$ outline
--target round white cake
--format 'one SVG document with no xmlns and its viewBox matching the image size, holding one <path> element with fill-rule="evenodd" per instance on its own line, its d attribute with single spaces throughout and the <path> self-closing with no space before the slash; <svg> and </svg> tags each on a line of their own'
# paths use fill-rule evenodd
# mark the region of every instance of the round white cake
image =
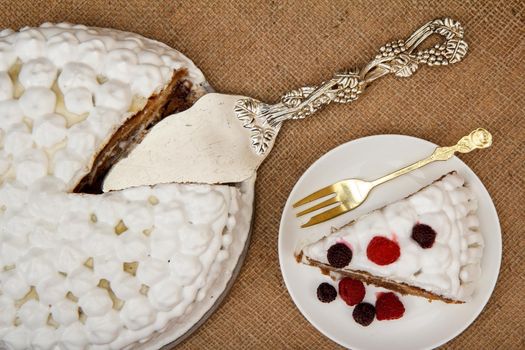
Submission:
<svg viewBox="0 0 525 350">
<path fill-rule="evenodd" d="M 119 349 L 133 346 L 139 342 L 158 347 L 178 337 L 195 323 L 212 305 L 225 288 L 246 240 L 251 213 L 253 181 L 241 186 L 162 184 L 132 188 L 105 194 L 73 193 L 82 191 L 81 184 L 100 177 L 101 169 L 134 145 L 124 136 L 123 130 L 131 130 L 136 142 L 144 132 L 139 114 L 153 123 L 166 115 L 168 100 L 174 96 L 173 92 L 184 83 L 193 99 L 203 93 L 204 76 L 188 58 L 163 44 L 131 33 L 67 24 L 45 24 L 38 28 L 24 28 L 18 32 L 6 30 L 0 32 L 0 349 Z M 168 336 L 158 336 L 166 328 L 171 332 Z"/>
</svg>

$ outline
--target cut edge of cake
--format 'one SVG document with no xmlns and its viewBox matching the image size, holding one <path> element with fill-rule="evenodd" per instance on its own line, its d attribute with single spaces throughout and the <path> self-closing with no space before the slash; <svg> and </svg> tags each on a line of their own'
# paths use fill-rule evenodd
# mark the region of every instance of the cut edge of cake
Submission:
<svg viewBox="0 0 525 350">
<path fill-rule="evenodd" d="M 394 280 L 390 278 L 379 276 L 369 272 L 357 269 L 339 268 L 334 267 L 327 263 L 311 258 L 305 253 L 305 249 L 322 241 L 348 227 L 353 225 L 360 219 L 374 213 L 378 212 L 391 205 L 409 199 L 423 190 L 439 182 L 447 177 L 452 175 L 459 176 L 456 171 L 451 171 L 418 190 L 403 198 L 389 203 L 382 207 L 371 211 L 353 220 L 338 228 L 332 228 L 330 233 L 315 241 L 304 245 L 297 250 L 294 254 L 297 262 L 319 268 L 323 274 L 336 278 L 341 276 L 348 277 L 362 281 L 363 283 L 370 284 L 397 292 L 403 295 L 410 295 L 422 297 L 428 299 L 429 301 L 436 300 L 451 304 L 462 304 L 468 301 L 461 298 L 451 298 L 425 289 L 421 287 L 404 282 Z M 467 225 L 469 230 L 473 229 L 478 239 L 472 244 L 468 244 L 467 249 L 471 247 L 479 247 L 483 250 L 483 239 L 479 231 L 479 223 L 476 215 L 476 225 Z M 474 202 L 474 209 L 467 212 L 464 219 L 468 216 L 475 215 L 477 206 Z M 461 265 L 457 278 L 461 280 L 460 273 L 465 265 Z M 467 186 L 464 182 L 460 187 L 465 189 Z"/>
<path fill-rule="evenodd" d="M 410 295 L 422 297 L 431 300 L 437 300 L 452 304 L 463 304 L 464 301 L 447 298 L 425 290 L 421 288 L 404 283 L 373 275 L 365 271 L 361 271 L 357 270 L 351 271 L 341 269 L 337 269 L 331 266 L 309 258 L 303 255 L 302 250 L 296 257 L 297 261 L 319 268 L 323 274 L 328 275 L 332 273 L 336 273 L 342 276 L 358 280 L 364 283 L 387 289 L 404 295 Z"/>
<path fill-rule="evenodd" d="M 130 153 L 133 148 L 139 143 L 153 126 L 169 115 L 180 112 L 191 107 L 198 98 L 205 94 L 204 88 L 193 84 L 188 78 L 188 69 L 184 69 L 174 70 L 170 81 L 161 91 L 150 96 L 142 109 L 132 115 L 120 125 L 116 131 L 103 144 L 100 149 L 93 157 L 89 167 L 90 171 L 83 175 L 76 185 L 74 185 L 73 193 L 89 193 L 93 194 L 102 193 L 102 184 L 111 167 Z"/>
</svg>

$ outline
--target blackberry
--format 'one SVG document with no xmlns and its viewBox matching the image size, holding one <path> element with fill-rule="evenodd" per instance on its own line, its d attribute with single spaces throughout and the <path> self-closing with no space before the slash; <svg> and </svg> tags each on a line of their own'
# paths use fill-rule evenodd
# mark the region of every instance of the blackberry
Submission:
<svg viewBox="0 0 525 350">
<path fill-rule="evenodd" d="M 329 248 L 327 252 L 327 259 L 330 265 L 336 268 L 342 268 L 348 265 L 352 259 L 352 250 L 348 246 L 343 243 L 336 243 Z"/>
<path fill-rule="evenodd" d="M 412 239 L 416 241 L 422 248 L 427 249 L 432 247 L 434 243 L 437 233 L 429 225 L 423 224 L 417 223 L 419 224 L 414 225 L 412 229 L 412 236 L 411 234 Z"/>
<path fill-rule="evenodd" d="M 373 321 L 375 317 L 375 308 L 372 304 L 364 302 L 359 304 L 354 308 L 352 315 L 355 321 L 363 326 L 367 326 L 371 324 Z"/>
<path fill-rule="evenodd" d="M 324 303 L 329 303 L 336 299 L 337 293 L 336 289 L 331 284 L 324 282 L 319 285 L 317 289 L 317 296 L 320 301 Z"/>
</svg>

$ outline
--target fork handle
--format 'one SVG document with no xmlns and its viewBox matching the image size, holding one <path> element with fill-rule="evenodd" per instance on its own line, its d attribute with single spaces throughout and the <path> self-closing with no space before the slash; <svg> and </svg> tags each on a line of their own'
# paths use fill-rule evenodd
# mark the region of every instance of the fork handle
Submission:
<svg viewBox="0 0 525 350">
<path fill-rule="evenodd" d="M 431 66 L 449 65 L 461 61 L 468 51 L 468 44 L 463 40 L 464 30 L 460 23 L 450 18 L 439 18 L 426 23 L 405 40 L 397 40 L 384 45 L 374 59 L 361 69 L 354 69 L 335 74 L 333 78 L 316 86 L 306 86 L 285 93 L 277 104 L 267 104 L 252 98 L 244 98 L 237 101 L 234 111 L 244 127 L 250 130 L 252 149 L 258 156 L 264 156 L 271 147 L 273 141 L 283 121 L 294 119 L 302 119 L 311 115 L 330 103 L 348 103 L 356 100 L 370 83 L 379 78 L 391 73 L 398 77 L 409 77 L 417 70 L 420 64 Z M 416 50 L 422 42 L 434 33 L 444 37 L 444 42 L 436 45 L 432 48 Z"/>
<path fill-rule="evenodd" d="M 480 149 L 489 147 L 492 143 L 492 135 L 486 130 L 482 128 L 478 128 L 470 133 L 470 134 L 460 139 L 456 145 L 447 147 L 437 147 L 432 154 L 428 157 L 380 178 L 371 182 L 373 188 L 374 187 L 417 169 L 435 161 L 442 161 L 450 159 L 456 152 L 467 153 L 475 149 Z"/>
</svg>

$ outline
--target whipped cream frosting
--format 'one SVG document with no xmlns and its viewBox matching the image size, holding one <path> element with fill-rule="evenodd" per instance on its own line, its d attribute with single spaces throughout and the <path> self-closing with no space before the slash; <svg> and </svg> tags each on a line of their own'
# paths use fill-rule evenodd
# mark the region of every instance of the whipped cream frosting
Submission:
<svg viewBox="0 0 525 350">
<path fill-rule="evenodd" d="M 87 171 L 89 167 L 81 167 L 78 163 L 88 164 L 85 160 L 93 160 L 95 148 L 105 143 L 115 127 L 120 125 L 151 95 L 159 92 L 170 80 L 174 69 L 187 68 L 188 78 L 196 87 L 204 82 L 204 77 L 198 68 L 185 56 L 161 43 L 133 34 L 110 29 L 94 28 L 79 25 L 46 23 L 37 28 L 23 28 L 18 32 L 3 30 L 0 39 L 0 126 L 8 136 L 3 143 L 5 156 L 15 156 L 27 149 L 43 148 L 51 159 L 58 150 L 66 148 L 69 152 L 61 152 L 57 166 L 49 172 L 56 173 L 65 183 L 67 188 L 73 187 Z M 3 159 L 2 169 L 7 166 Z M 67 171 L 63 168 L 76 169 Z"/>
<path fill-rule="evenodd" d="M 458 174 L 452 173 L 408 197 L 362 217 L 320 240 L 303 248 L 303 261 L 307 262 L 306 258 L 327 264 L 327 250 L 336 243 L 343 243 L 350 246 L 353 254 L 351 262 L 344 268 L 353 271 L 364 271 L 397 282 L 412 285 L 453 300 L 468 301 L 473 293 L 481 272 L 481 258 L 483 250 L 483 239 L 479 229 L 479 221 L 476 215 L 477 201 L 472 191 Z M 369 243 L 375 236 L 382 236 L 398 242 L 401 253 L 399 259 L 388 265 L 380 266 L 368 259 L 366 251 Z M 432 248 L 425 249 L 418 245 L 411 237 L 413 226 L 418 223 L 429 225 L 437 234 Z"/>
<path fill-rule="evenodd" d="M 221 186 L 169 184 L 139 187 L 98 195 L 72 194 L 68 192 L 89 169 L 95 153 L 121 124 L 133 113 L 136 103 L 159 91 L 170 81 L 173 69 L 186 68 L 191 81 L 196 85 L 205 82 L 201 72 L 182 54 L 162 44 L 131 33 L 67 24 L 45 24 L 38 28 L 23 28 L 20 32 L 0 31 L 0 349 L 119 349 L 147 339 L 176 319 L 188 317 L 197 302 L 204 300 L 215 280 L 220 278 L 222 267 L 229 257 L 240 191 L 237 187 Z"/>
<path fill-rule="evenodd" d="M 53 195 L 57 192 L 41 192 L 37 195 L 18 196 L 18 207 L 27 207 L 30 200 L 35 200 L 31 212 L 20 216 L 20 209 L 12 209 L 8 187 L 0 189 L 0 203 L 5 209 L 0 218 L 1 231 L 0 240 L 0 343 L 10 349 L 24 349 L 28 343 L 17 343 L 20 326 L 26 331 L 23 336 L 32 341 L 37 341 L 41 349 L 76 348 L 89 348 L 89 344 L 105 345 L 101 348 L 122 348 L 165 327 L 168 321 L 183 315 L 199 296 L 199 292 L 217 276 L 210 273 L 213 265 L 229 256 L 230 231 L 227 224 L 235 211 L 238 189 L 224 186 L 164 184 L 156 186 L 130 189 L 131 195 L 127 197 L 127 190 L 100 195 Z M 50 327 L 56 340 L 50 348 L 39 342 L 34 331 Z M 46 216 L 47 206 L 62 208 L 58 219 Z M 178 224 L 166 227 L 166 221 L 176 217 Z M 172 197 L 165 201 L 158 200 L 166 192 L 171 192 Z M 37 182 L 35 187 L 42 188 L 41 181 L 50 182 L 49 176 Z M 206 210 L 201 210 L 204 206 L 216 208 L 213 214 Z M 154 249 L 155 246 L 169 246 L 169 249 Z M 106 211 L 107 207 L 118 209 L 110 213 Z M 189 219 L 199 217 L 198 223 Z M 141 190 L 141 199 L 136 195 Z"/>
</svg>

